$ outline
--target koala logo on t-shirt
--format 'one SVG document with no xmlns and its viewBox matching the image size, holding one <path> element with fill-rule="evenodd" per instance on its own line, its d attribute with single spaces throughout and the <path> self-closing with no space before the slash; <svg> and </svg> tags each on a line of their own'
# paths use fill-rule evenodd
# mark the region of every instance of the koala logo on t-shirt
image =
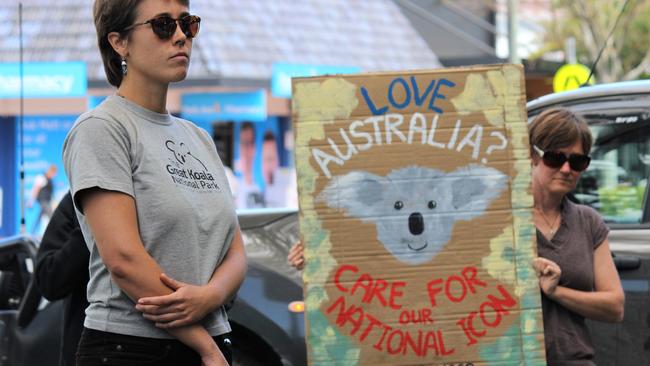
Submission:
<svg viewBox="0 0 650 366">
<path fill-rule="evenodd" d="M 172 140 L 167 140 L 165 143 L 166 149 L 173 153 L 173 157 L 168 157 L 170 164 L 167 164 L 166 169 L 174 183 L 187 187 L 200 190 L 212 190 L 221 191 L 220 187 L 215 180 L 215 176 L 209 172 L 207 168 L 203 162 L 192 154 L 187 145 L 183 143 L 177 143 Z"/>
<path fill-rule="evenodd" d="M 194 162 L 198 162 L 201 166 L 203 171 L 207 171 L 207 167 L 199 159 L 192 155 L 187 146 L 183 143 L 177 144 L 171 140 L 167 140 L 166 145 L 167 149 L 173 153 L 175 160 L 186 168 L 192 168 Z M 189 158 L 194 159 L 190 160 Z"/>
</svg>

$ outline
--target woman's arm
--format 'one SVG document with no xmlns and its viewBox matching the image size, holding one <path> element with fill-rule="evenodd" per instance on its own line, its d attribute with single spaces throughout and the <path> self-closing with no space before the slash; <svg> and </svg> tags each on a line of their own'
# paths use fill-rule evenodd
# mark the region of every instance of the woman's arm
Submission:
<svg viewBox="0 0 650 366">
<path fill-rule="evenodd" d="M 230 247 L 223 261 L 215 270 L 208 284 L 201 286 L 196 286 L 177 281 L 163 274 L 161 280 L 176 292 L 170 295 L 144 298 L 140 299 L 136 308 L 144 313 L 144 317 L 155 322 L 157 327 L 168 329 L 197 322 L 223 304 L 235 294 L 244 279 L 247 265 L 241 230 L 237 228 Z"/>
<path fill-rule="evenodd" d="M 598 247 L 594 252 L 594 280 L 595 288 L 593 292 L 579 291 L 562 286 L 550 287 L 541 286 L 545 294 L 551 299 L 557 302 L 570 310 L 588 318 L 600 321 L 613 322 L 619 322 L 623 320 L 624 312 L 624 293 L 614 264 L 610 253 L 608 240 L 606 238 Z M 540 277 L 540 285 L 544 276 Z"/>
<path fill-rule="evenodd" d="M 151 256 L 146 251 L 141 241 L 137 224 L 135 201 L 131 196 L 118 192 L 93 188 L 79 192 L 78 201 L 81 205 L 93 233 L 98 250 L 104 263 L 117 285 L 134 301 L 142 297 L 164 295 L 173 292 L 159 280 L 161 269 Z M 219 349 L 207 331 L 201 325 L 196 324 L 169 330 L 170 334 L 198 352 L 201 356 L 217 353 Z"/>
</svg>

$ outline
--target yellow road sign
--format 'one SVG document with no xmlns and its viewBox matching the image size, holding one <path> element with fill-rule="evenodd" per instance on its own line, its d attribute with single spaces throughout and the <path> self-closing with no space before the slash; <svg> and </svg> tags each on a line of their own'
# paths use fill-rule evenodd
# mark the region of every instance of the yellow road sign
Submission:
<svg viewBox="0 0 650 366">
<path fill-rule="evenodd" d="M 558 92 L 576 89 L 587 82 L 590 73 L 590 69 L 584 65 L 580 64 L 565 64 L 558 69 L 553 79 L 553 88 L 554 92 Z M 588 84 L 593 84 L 593 76 Z"/>
</svg>

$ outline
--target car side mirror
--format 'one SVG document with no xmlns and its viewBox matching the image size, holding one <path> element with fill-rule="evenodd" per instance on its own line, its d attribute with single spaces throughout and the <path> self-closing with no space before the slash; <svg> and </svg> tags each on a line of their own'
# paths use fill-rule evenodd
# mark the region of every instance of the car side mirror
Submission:
<svg viewBox="0 0 650 366">
<path fill-rule="evenodd" d="M 4 271 L 0 270 L 0 310 L 12 310 L 17 309 L 20 303 L 21 297 L 24 291 L 21 287 L 20 279 L 16 275 L 16 274 L 10 271 Z"/>
<path fill-rule="evenodd" d="M 11 310 L 18 309 L 25 293 L 33 277 L 33 267 L 36 254 L 36 246 L 30 238 L 22 237 L 14 237 L 0 240 L 0 310 Z"/>
<path fill-rule="evenodd" d="M 613 258 L 614 263 L 618 271 L 632 271 L 640 268 L 641 264 L 641 260 L 639 257 L 629 256 L 618 256 Z"/>
</svg>

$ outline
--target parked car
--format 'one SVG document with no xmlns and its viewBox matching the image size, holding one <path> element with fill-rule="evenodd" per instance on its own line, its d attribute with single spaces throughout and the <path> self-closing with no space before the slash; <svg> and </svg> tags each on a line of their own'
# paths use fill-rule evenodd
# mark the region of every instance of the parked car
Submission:
<svg viewBox="0 0 650 366">
<path fill-rule="evenodd" d="M 584 172 L 573 196 L 576 201 L 591 206 L 600 212 L 611 230 L 609 240 L 626 298 L 624 321 L 620 324 L 608 324 L 590 321 L 589 325 L 597 352 L 597 365 L 650 365 L 650 201 L 648 197 L 648 180 L 650 173 L 650 80 L 644 80 L 591 86 L 572 91 L 548 95 L 527 103 L 529 121 L 547 108 L 558 107 L 568 108 L 584 118 L 589 124 L 594 137 L 594 144 L 591 152 L 592 162 L 588 170 Z"/>
<path fill-rule="evenodd" d="M 302 302 L 302 282 L 299 272 L 287 264 L 286 259 L 290 247 L 298 238 L 297 212 L 284 210 L 241 213 L 239 219 L 249 259 L 248 272 L 229 313 L 234 348 L 233 364 L 243 366 L 271 365 L 276 366 L 306 366 L 305 324 Z M 0 366 L 57 365 L 61 336 L 61 325 L 63 309 L 61 301 L 49 302 L 43 298 L 35 284 L 33 277 L 37 246 L 37 242 L 30 238 L 21 236 L 0 240 Z"/>
</svg>

